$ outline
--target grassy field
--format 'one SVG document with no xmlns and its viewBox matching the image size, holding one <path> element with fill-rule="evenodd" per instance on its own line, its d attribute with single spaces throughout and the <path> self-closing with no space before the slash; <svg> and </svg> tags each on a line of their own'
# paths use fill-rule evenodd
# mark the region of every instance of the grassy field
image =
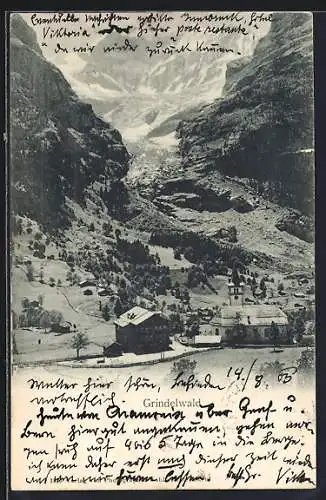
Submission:
<svg viewBox="0 0 326 500">
<path fill-rule="evenodd" d="M 15 250 L 15 255 L 19 260 L 26 259 L 31 261 L 33 268 L 33 280 L 29 281 L 26 276 L 26 264 L 13 264 L 12 271 L 12 310 L 19 315 L 22 310 L 22 301 L 25 297 L 31 300 L 38 300 L 41 296 L 44 310 L 55 310 L 62 313 L 64 320 L 76 325 L 76 330 L 85 334 L 89 337 L 90 344 L 81 354 L 89 355 L 102 354 L 102 346 L 113 341 L 115 337 L 115 330 L 112 319 L 109 323 L 104 321 L 99 310 L 99 300 L 94 286 L 92 296 L 85 296 L 82 288 L 76 285 L 70 285 L 66 278 L 70 267 L 64 262 L 58 259 L 58 252 L 54 244 L 48 244 L 46 254 L 54 254 L 54 260 L 42 259 L 33 256 L 31 251 L 27 248 L 28 242 L 31 238 L 25 234 L 18 239 Z M 20 361 L 42 361 L 74 357 L 76 353 L 71 347 L 73 333 L 66 334 L 44 333 L 44 329 L 33 328 L 29 329 L 20 328 L 14 331 L 16 346 L 18 354 L 15 358 Z M 90 274 L 76 267 L 77 275 L 82 279 L 90 276 Z M 60 280 L 61 286 L 49 286 L 50 277 L 54 279 L 56 284 Z M 44 284 L 40 282 L 40 273 L 43 273 Z M 37 227 L 33 227 L 33 234 L 37 231 Z"/>
<path fill-rule="evenodd" d="M 151 255 L 152 254 L 158 253 L 160 257 L 162 265 L 167 266 L 172 270 L 178 270 L 182 268 L 186 269 L 193 265 L 183 256 L 179 259 L 174 259 L 174 252 L 172 248 L 167 248 L 155 245 L 149 245 Z"/>
</svg>

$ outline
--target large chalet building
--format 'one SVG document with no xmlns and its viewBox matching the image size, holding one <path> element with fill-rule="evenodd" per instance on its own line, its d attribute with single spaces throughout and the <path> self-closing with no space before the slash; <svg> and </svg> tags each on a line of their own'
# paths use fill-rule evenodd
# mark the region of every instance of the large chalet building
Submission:
<svg viewBox="0 0 326 500">
<path fill-rule="evenodd" d="M 151 352 L 160 352 L 168 349 L 171 342 L 170 338 L 171 330 L 170 321 L 163 317 L 160 312 L 147 310 L 141 307 L 135 306 L 130 310 L 123 314 L 115 320 L 116 334 L 116 342 L 120 344 L 123 351 L 128 352 L 142 353 Z"/>
<path fill-rule="evenodd" d="M 232 281 L 228 283 L 229 291 L 229 305 L 225 306 L 221 308 L 220 315 L 216 322 L 217 327 L 216 331 L 221 337 L 222 341 L 228 341 L 232 332 L 237 325 L 241 325 L 245 332 L 242 342 L 248 344 L 271 344 L 271 327 L 273 323 L 277 327 L 279 334 L 279 340 L 287 344 L 288 340 L 287 332 L 288 320 L 286 315 L 279 307 L 272 305 L 260 304 L 250 305 L 244 304 L 244 284 L 235 285 Z"/>
</svg>

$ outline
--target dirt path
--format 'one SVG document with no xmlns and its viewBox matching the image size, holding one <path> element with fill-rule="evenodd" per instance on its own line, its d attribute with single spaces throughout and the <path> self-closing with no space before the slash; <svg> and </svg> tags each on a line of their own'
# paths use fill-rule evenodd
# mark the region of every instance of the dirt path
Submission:
<svg viewBox="0 0 326 500">
<path fill-rule="evenodd" d="M 102 318 L 95 314 L 89 313 L 87 311 L 83 311 L 81 312 L 78 308 L 74 307 L 67 296 L 62 290 L 63 289 L 58 289 L 61 294 L 63 295 L 67 302 L 70 308 L 75 312 L 79 314 L 84 314 L 88 316 L 97 318 L 100 321 L 98 322 L 104 323 L 105 321 L 106 320 L 102 320 Z"/>
</svg>

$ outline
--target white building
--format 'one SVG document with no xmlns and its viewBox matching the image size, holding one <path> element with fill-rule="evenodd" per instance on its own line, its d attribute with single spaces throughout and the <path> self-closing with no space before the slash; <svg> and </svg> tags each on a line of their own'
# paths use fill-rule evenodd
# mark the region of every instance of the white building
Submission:
<svg viewBox="0 0 326 500">
<path fill-rule="evenodd" d="M 244 343 L 271 343 L 270 333 L 272 324 L 277 327 L 280 341 L 287 342 L 287 330 L 288 320 L 286 315 L 278 306 L 261 304 L 255 305 L 250 305 L 244 304 L 244 286 L 242 283 L 238 286 L 231 282 L 229 284 L 229 305 L 221 308 L 219 318 L 217 318 L 217 323 L 218 333 L 223 340 L 229 340 L 239 324 L 245 333 L 241 341 Z"/>
</svg>

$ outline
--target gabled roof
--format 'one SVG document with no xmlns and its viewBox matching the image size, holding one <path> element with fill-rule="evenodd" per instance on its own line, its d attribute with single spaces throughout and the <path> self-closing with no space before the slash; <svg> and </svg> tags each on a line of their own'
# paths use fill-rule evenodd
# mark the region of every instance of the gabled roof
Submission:
<svg viewBox="0 0 326 500">
<path fill-rule="evenodd" d="M 266 318 L 273 317 L 286 317 L 285 313 L 278 307 L 273 305 L 257 304 L 255 305 L 243 305 L 225 306 L 221 308 L 221 317 L 226 318 L 234 318 L 238 313 L 242 316 L 257 317 L 262 317 Z"/>
<path fill-rule="evenodd" d="M 260 304 L 258 305 L 228 306 L 221 308 L 221 316 L 219 321 L 222 326 L 230 326 L 234 325 L 238 315 L 241 324 L 246 325 L 258 326 L 259 325 L 269 325 L 273 322 L 278 325 L 288 325 L 288 320 L 286 315 L 279 307 L 271 305 Z"/>
<path fill-rule="evenodd" d="M 155 311 L 150 311 L 138 306 L 136 306 L 131 309 L 125 313 L 120 316 L 115 322 L 116 325 L 123 327 L 131 324 L 136 326 L 142 323 L 151 317 L 158 314 L 160 314 Z"/>
</svg>

